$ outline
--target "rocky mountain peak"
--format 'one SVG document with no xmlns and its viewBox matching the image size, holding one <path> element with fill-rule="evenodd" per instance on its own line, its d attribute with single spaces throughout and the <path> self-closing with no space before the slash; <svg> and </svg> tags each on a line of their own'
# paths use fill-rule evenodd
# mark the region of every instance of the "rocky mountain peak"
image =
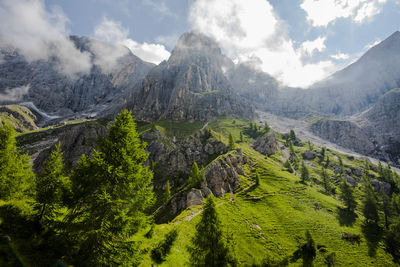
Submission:
<svg viewBox="0 0 400 267">
<path fill-rule="evenodd" d="M 183 51 L 193 52 L 197 51 L 205 53 L 217 53 L 221 54 L 221 51 L 217 43 L 214 39 L 203 34 L 198 32 L 192 32 L 185 33 L 179 38 L 176 46 L 174 49 L 175 53 Z"/>
</svg>

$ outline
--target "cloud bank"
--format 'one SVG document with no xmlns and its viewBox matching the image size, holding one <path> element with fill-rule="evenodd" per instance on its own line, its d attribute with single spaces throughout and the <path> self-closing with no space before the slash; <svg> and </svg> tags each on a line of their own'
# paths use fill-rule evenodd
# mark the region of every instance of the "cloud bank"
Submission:
<svg viewBox="0 0 400 267">
<path fill-rule="evenodd" d="M 151 43 L 140 43 L 133 40 L 128 37 L 129 33 L 129 30 L 123 27 L 120 23 L 104 17 L 99 25 L 96 26 L 94 32 L 94 37 L 99 40 L 112 44 L 124 45 L 132 51 L 132 53 L 144 60 L 158 65 L 160 62 L 169 58 L 170 54 L 166 49 L 164 45 Z M 108 66 L 106 64 L 115 64 L 119 57 L 123 56 L 127 51 L 123 49 L 118 49 L 112 53 L 107 53 L 108 50 L 105 44 L 99 44 L 92 47 L 101 55 L 97 64 Z"/>
<path fill-rule="evenodd" d="M 306 12 L 307 16 L 307 20 L 315 27 L 327 27 L 329 23 L 334 23 L 337 19 L 342 18 L 348 18 L 352 19 L 355 23 L 362 23 L 369 20 L 376 15 L 380 13 L 382 5 L 387 1 L 385 0 L 303 0 L 303 1 L 300 7 Z"/>
<path fill-rule="evenodd" d="M 17 87 L 12 89 L 6 88 L 4 92 L 5 93 L 0 93 L 0 101 L 3 102 L 10 102 L 21 101 L 26 94 L 28 93 L 30 86 L 31 85 L 24 85 L 26 86 Z"/>
<path fill-rule="evenodd" d="M 275 13 L 273 8 L 268 1 L 262 0 L 253 0 L 249 1 L 235 0 L 196 0 L 190 8 L 189 17 L 189 21 L 194 29 L 199 31 L 216 39 L 225 52 L 232 58 L 237 58 L 237 62 L 259 59 L 259 68 L 268 73 L 276 77 L 283 83 L 290 86 L 306 87 L 317 81 L 322 79 L 335 70 L 335 65 L 329 60 L 304 63 L 301 59 L 306 56 L 325 49 L 325 37 L 320 37 L 313 41 L 304 42 L 303 45 L 297 45 L 291 39 L 286 36 L 284 24 Z"/>
<path fill-rule="evenodd" d="M 60 9 L 54 7 L 51 11 L 46 10 L 43 0 L 0 0 L 0 33 L 3 37 L 0 43 L 0 48 L 10 48 L 15 49 L 21 54 L 30 62 L 37 60 L 48 60 L 55 57 L 55 67 L 59 72 L 71 77 L 78 73 L 89 73 L 91 66 L 90 57 L 88 53 L 79 51 L 68 38 L 68 31 L 66 27 L 68 19 Z"/>
</svg>

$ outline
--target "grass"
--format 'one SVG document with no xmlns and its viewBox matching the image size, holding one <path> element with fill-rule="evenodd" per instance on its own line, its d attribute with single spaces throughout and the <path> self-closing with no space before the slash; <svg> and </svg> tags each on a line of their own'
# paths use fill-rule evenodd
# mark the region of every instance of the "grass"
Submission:
<svg viewBox="0 0 400 267">
<path fill-rule="evenodd" d="M 240 177 L 241 189 L 233 195 L 227 194 L 222 198 L 217 199 L 217 210 L 223 226 L 223 230 L 226 236 L 230 236 L 229 240 L 241 265 L 246 266 L 253 264 L 260 264 L 264 259 L 268 258 L 280 261 L 291 256 L 305 240 L 305 231 L 310 230 L 316 244 L 325 246 L 325 251 L 318 251 L 314 266 L 324 266 L 324 259 L 331 251 L 336 253 L 337 266 L 395 266 L 389 254 L 385 253 L 383 246 L 379 241 L 374 243 L 375 254 L 371 258 L 371 241 L 365 238 L 362 214 L 358 211 L 352 218 L 345 217 L 349 214 L 341 212 L 343 207 L 341 203 L 336 197 L 325 194 L 318 185 L 312 184 L 307 185 L 301 184 L 298 176 L 286 172 L 279 161 L 273 157 L 267 158 L 250 148 L 251 138 L 247 138 L 247 142 L 236 144 L 250 160 L 251 164 L 244 166 L 246 175 Z M 161 266 L 183 266 L 187 264 L 189 259 L 187 248 L 194 233 L 196 225 L 200 219 L 201 206 L 192 206 L 184 211 L 169 224 L 156 225 L 153 239 L 145 239 L 138 236 L 137 240 L 141 241 L 143 250 L 148 251 L 163 238 L 165 234 L 173 228 L 177 228 L 179 232 L 178 238 L 166 260 Z M 229 132 L 238 140 L 240 133 L 248 124 L 246 120 L 222 119 L 208 125 L 220 136 L 223 141 L 227 142 Z M 359 244 L 342 240 L 341 235 L 345 232 L 361 234 L 362 238 Z M 310 168 L 310 175 L 319 178 L 319 169 L 318 158 L 308 162 L 316 168 Z M 341 155 L 346 165 L 362 166 L 363 160 L 349 159 Z M 255 186 L 253 177 L 256 170 L 261 176 L 260 186 Z M 152 262 L 148 252 L 143 259 L 142 266 L 150 266 Z M 327 151 L 331 159 L 331 163 L 337 163 L 337 158 L 332 153 Z M 291 262 L 289 266 L 301 266 L 302 260 Z M 309 148 L 305 147 L 296 147 L 301 153 Z M 330 169 L 328 174 L 333 175 Z M 319 203 L 319 208 L 314 204 Z"/>
<path fill-rule="evenodd" d="M 138 131 L 142 133 L 149 130 L 154 127 L 158 130 L 165 136 L 172 138 L 174 137 L 180 139 L 187 137 L 193 134 L 199 130 L 205 125 L 201 122 L 181 122 L 165 120 L 161 120 L 153 123 L 148 123 L 138 122 Z"/>
</svg>

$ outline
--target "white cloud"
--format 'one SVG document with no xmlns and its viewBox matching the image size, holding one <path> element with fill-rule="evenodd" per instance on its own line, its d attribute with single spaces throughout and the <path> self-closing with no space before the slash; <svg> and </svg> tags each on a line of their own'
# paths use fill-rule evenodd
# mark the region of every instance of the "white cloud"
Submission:
<svg viewBox="0 0 400 267">
<path fill-rule="evenodd" d="M 371 43 L 366 45 L 365 48 L 368 49 L 372 48 L 373 47 L 380 43 L 381 41 L 382 40 L 378 39 L 377 40 Z"/>
<path fill-rule="evenodd" d="M 165 45 L 170 48 L 173 48 L 177 43 L 177 39 L 178 41 L 179 35 L 177 34 L 173 34 L 171 35 L 161 35 L 156 37 L 155 40 L 157 42 Z"/>
<path fill-rule="evenodd" d="M 13 102 L 22 100 L 24 95 L 25 95 L 28 93 L 30 86 L 31 85 L 24 85 L 26 86 L 17 87 L 12 89 L 6 88 L 4 93 L 0 93 L 0 102 L 6 102 L 8 101 Z"/>
<path fill-rule="evenodd" d="M 316 50 L 320 52 L 322 52 L 326 47 L 325 45 L 326 37 L 319 37 L 312 41 L 306 41 L 302 43 L 301 48 L 303 51 L 305 55 L 312 56 L 314 52 L 314 50 Z"/>
<path fill-rule="evenodd" d="M 337 60 L 345 60 L 349 58 L 349 54 L 342 53 L 339 53 L 335 54 L 330 56 L 330 57 Z"/>
<path fill-rule="evenodd" d="M 268 1 L 260 0 L 245 1 L 239 0 L 197 0 L 191 5 L 189 16 L 189 20 L 195 30 L 197 30 L 216 39 L 228 56 L 235 59 L 239 62 L 247 61 L 255 58 L 259 59 L 259 68 L 268 73 L 276 77 L 282 82 L 287 85 L 294 86 L 306 87 L 330 74 L 336 68 L 330 60 L 311 63 L 303 63 L 304 50 L 295 48 L 293 42 L 285 34 L 285 26 L 276 14 Z M 324 50 L 324 38 L 322 37 L 307 51 Z"/>
<path fill-rule="evenodd" d="M 301 7 L 307 14 L 307 20 L 315 27 L 326 27 L 329 23 L 333 23 L 339 18 L 351 18 L 354 22 L 361 23 L 367 20 L 380 13 L 381 7 L 387 0 L 303 0 Z"/>
<path fill-rule="evenodd" d="M 95 38 L 108 43 L 123 45 L 130 49 L 132 53 L 144 60 L 152 63 L 159 64 L 160 62 L 169 58 L 170 54 L 166 49 L 164 45 L 149 43 L 140 43 L 128 38 L 129 30 L 125 28 L 118 22 L 116 22 L 107 18 L 103 18 L 102 22 L 98 25 L 95 28 L 94 34 Z M 102 44 L 95 46 L 96 51 L 98 51 L 101 56 L 97 62 L 100 66 L 108 66 L 109 70 L 111 65 L 116 63 L 118 59 L 127 52 L 123 49 L 118 49 L 112 53 L 106 53 L 109 49 L 106 45 Z M 108 67 L 102 67 L 103 69 Z"/>
<path fill-rule="evenodd" d="M 151 7 L 156 11 L 162 15 L 165 16 L 177 18 L 177 15 L 172 12 L 169 8 L 164 1 L 157 1 L 157 2 L 153 0 L 142 0 L 142 2 L 143 4 Z"/>
<path fill-rule="evenodd" d="M 29 61 L 41 60 L 47 60 L 53 57 L 57 58 L 56 69 L 60 72 L 71 77 L 78 73 L 86 73 L 90 71 L 91 66 L 89 54 L 78 50 L 68 38 L 68 32 L 66 26 L 68 19 L 59 8 L 54 8 L 50 11 L 47 11 L 42 0 L 2 0 L 0 3 L 0 33 L 3 37 L 0 44 L 1 48 L 14 48 Z"/>
</svg>

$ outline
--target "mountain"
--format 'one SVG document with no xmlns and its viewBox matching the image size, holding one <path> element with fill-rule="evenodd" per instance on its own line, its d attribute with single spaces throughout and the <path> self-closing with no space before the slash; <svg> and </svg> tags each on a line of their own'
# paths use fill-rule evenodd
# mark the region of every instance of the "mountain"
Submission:
<svg viewBox="0 0 400 267">
<path fill-rule="evenodd" d="M 400 165 L 400 126 L 398 122 L 400 121 L 400 89 L 393 89 L 381 96 L 375 105 L 365 112 L 356 117 L 354 117 L 350 120 L 323 119 L 316 122 L 311 126 L 311 130 L 317 135 L 330 141 L 353 150 L 360 153 L 378 158 L 396 165 Z"/>
<path fill-rule="evenodd" d="M 128 48 L 121 46 L 114 46 L 86 37 L 69 36 L 79 50 L 89 52 L 93 66 L 88 74 L 79 74 L 75 77 L 69 77 L 57 71 L 56 62 L 54 58 L 47 61 L 41 60 L 29 62 L 16 51 L 11 49 L 0 51 L 4 61 L 0 66 L 0 104 L 4 104 L 24 102 L 31 102 L 40 109 L 48 113 L 63 116 L 90 110 L 96 112 L 117 96 L 140 81 L 154 65 L 143 61 L 131 53 Z M 120 56 L 116 61 L 116 65 L 111 68 L 108 60 L 116 51 Z"/>
<path fill-rule="evenodd" d="M 326 79 L 312 86 L 312 89 L 306 91 L 306 95 L 305 103 L 316 111 L 334 115 L 352 115 L 363 111 L 377 102 L 380 96 L 392 89 L 400 86 L 400 32 L 397 31 L 380 43 L 370 49 L 357 61 L 342 70 L 335 73 Z"/>
<path fill-rule="evenodd" d="M 228 116 L 232 115 L 250 117 L 252 116 L 252 107 L 234 91 L 224 72 L 233 67 L 233 62 L 222 54 L 220 49 L 214 40 L 199 33 L 192 32 L 183 34 L 179 39 L 169 59 L 151 70 L 141 83 L 125 97 L 126 101 L 121 107 L 130 108 L 139 120 L 153 121 L 161 119 L 206 121 L 221 116 Z"/>
</svg>

